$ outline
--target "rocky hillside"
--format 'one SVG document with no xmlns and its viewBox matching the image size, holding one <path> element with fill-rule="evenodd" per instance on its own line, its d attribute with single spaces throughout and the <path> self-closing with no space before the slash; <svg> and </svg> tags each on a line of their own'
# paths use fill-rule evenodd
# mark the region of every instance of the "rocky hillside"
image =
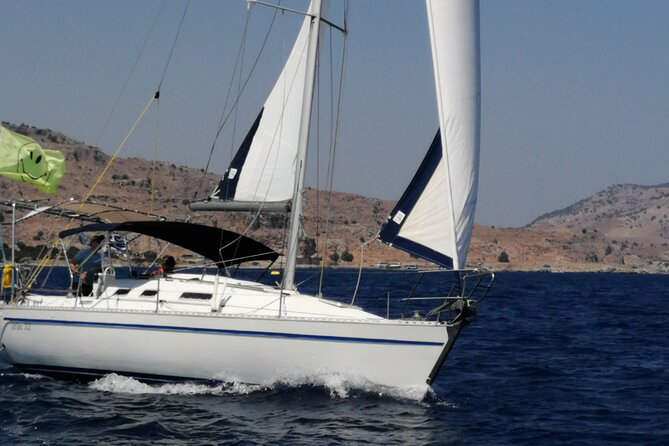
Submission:
<svg viewBox="0 0 669 446">
<path fill-rule="evenodd" d="M 255 221 L 246 213 L 190 213 L 187 203 L 194 198 L 207 196 L 219 181 L 220 173 L 204 175 L 203 170 L 161 162 L 153 163 L 144 159 L 116 157 L 88 199 L 162 215 L 170 219 L 184 219 L 190 216 L 193 221 L 232 229 L 258 239 L 281 252 L 285 235 L 285 217 L 276 214 L 264 215 Z M 305 226 L 304 263 L 315 262 L 320 255 L 330 264 L 335 258 L 345 265 L 359 265 L 361 244 L 372 240 L 379 226 L 394 203 L 355 195 L 335 193 L 331 197 L 315 190 L 308 190 L 305 195 Z M 31 186 L 0 176 L 0 200 L 47 200 L 54 204 L 74 198 L 79 199 L 86 197 L 112 158 L 100 149 L 70 138 L 56 131 L 2 122 L 6 128 L 31 137 L 44 148 L 62 151 L 66 159 L 66 173 L 55 196 L 48 195 Z M 53 240 L 65 222 L 47 216 L 48 224 L 41 217 L 23 222 L 18 229 L 18 246 L 36 247 Z M 405 262 L 409 261 L 409 256 L 376 242 L 365 247 L 365 253 L 362 257 L 366 264 L 374 264 L 387 258 Z M 140 245 L 138 249 L 156 250 L 155 247 Z M 34 249 L 25 251 L 27 257 L 33 256 Z M 9 221 L 8 215 L 0 213 L 0 218 Z"/>
<path fill-rule="evenodd" d="M 629 184 L 620 184 L 611 186 L 600 192 L 569 207 L 540 216 L 530 225 L 531 229 L 559 233 L 570 233 L 572 238 L 565 250 L 572 251 L 590 252 L 590 258 L 605 264 L 618 265 L 635 265 L 642 268 L 650 266 L 651 271 L 655 267 L 663 268 L 669 259 L 669 183 L 655 186 L 644 186 Z"/>
<path fill-rule="evenodd" d="M 563 209 L 540 216 L 522 229 L 477 227 L 470 260 L 490 265 L 490 261 L 501 249 L 508 255 L 509 261 L 506 265 L 514 269 L 546 269 L 568 271 L 614 270 L 648 272 L 669 272 L 669 184 L 646 186 L 623 184 L 611 186 L 592 196 Z"/>
<path fill-rule="evenodd" d="M 543 269 L 565 271 L 608 270 L 669 272 L 669 184 L 655 186 L 616 185 L 564 209 L 545 214 L 523 228 L 500 228 L 476 225 L 468 262 L 472 265 L 498 269 L 534 270 Z M 335 262 L 344 266 L 372 265 L 382 262 L 397 262 L 427 266 L 424 262 L 374 240 L 375 234 L 395 203 L 357 195 L 337 193 L 331 195 L 311 189 L 305 193 L 304 242 L 302 248 L 302 263 L 317 262 L 320 256 L 328 264 Z M 160 162 L 154 164 L 144 159 L 118 157 L 111 165 L 89 199 L 160 214 L 173 219 L 183 219 L 190 215 L 187 204 L 194 196 L 205 197 L 219 180 L 219 173 L 206 175 L 199 169 Z M 48 196 L 31 186 L 0 177 L 0 199 L 49 200 L 54 203 L 73 198 L 84 198 L 109 162 L 110 156 L 101 150 L 51 130 L 3 123 L 7 128 L 32 137 L 45 148 L 60 150 L 66 155 L 67 171 L 56 196 Z M 280 252 L 283 248 L 285 220 L 281 215 L 264 215 L 254 221 L 248 214 L 196 213 L 191 215 L 194 221 L 233 229 L 263 241 Z M 33 219 L 19 225 L 19 247 L 37 247 L 49 242 L 62 227 L 62 221 Z M 156 250 L 150 246 L 141 246 L 137 249 Z"/>
</svg>

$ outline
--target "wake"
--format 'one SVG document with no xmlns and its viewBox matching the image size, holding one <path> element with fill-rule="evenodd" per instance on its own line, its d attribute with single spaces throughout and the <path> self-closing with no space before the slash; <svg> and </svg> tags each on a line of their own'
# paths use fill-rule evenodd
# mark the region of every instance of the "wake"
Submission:
<svg viewBox="0 0 669 446">
<path fill-rule="evenodd" d="M 400 388 L 381 386 L 370 382 L 361 377 L 338 374 L 324 374 L 305 376 L 296 374 L 276 376 L 272 381 L 259 384 L 252 384 L 242 383 L 233 376 L 221 376 L 215 381 L 154 384 L 145 383 L 139 380 L 114 373 L 110 373 L 88 384 L 89 388 L 99 391 L 124 394 L 202 395 L 211 395 L 218 396 L 231 395 L 240 396 L 253 394 L 312 389 L 325 389 L 331 398 L 340 399 L 356 398 L 365 395 L 371 395 L 420 402 L 428 395 L 432 395 L 433 391 L 428 385 Z"/>
</svg>

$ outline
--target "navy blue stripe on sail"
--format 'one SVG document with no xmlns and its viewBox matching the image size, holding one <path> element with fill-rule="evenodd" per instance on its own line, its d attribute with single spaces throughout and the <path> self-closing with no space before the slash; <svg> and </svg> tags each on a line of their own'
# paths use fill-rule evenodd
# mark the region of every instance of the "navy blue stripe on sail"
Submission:
<svg viewBox="0 0 669 446">
<path fill-rule="evenodd" d="M 418 170 L 404 193 L 390 214 L 387 220 L 381 228 L 379 238 L 386 243 L 447 268 L 453 268 L 453 259 L 421 244 L 402 237 L 398 235 L 404 222 L 413 209 L 436 170 L 443 157 L 440 130 L 438 130 L 432 143 Z M 399 212 L 404 213 L 404 218 L 395 218 Z"/>
<path fill-rule="evenodd" d="M 260 123 L 265 108 L 263 108 L 254 122 L 233 159 L 230 165 L 223 176 L 218 186 L 211 197 L 223 200 L 233 200 L 236 192 L 236 188 L 252 143 Z"/>
<path fill-rule="evenodd" d="M 398 235 L 393 241 L 392 246 L 410 253 L 449 269 L 453 269 L 453 259 L 450 257 L 423 245 L 402 237 Z"/>
</svg>

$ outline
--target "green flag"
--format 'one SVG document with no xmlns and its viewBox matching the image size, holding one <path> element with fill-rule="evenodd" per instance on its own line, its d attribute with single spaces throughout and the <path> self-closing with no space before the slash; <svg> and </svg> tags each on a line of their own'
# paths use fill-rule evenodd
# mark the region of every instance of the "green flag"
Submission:
<svg viewBox="0 0 669 446">
<path fill-rule="evenodd" d="M 65 158 L 61 152 L 54 150 L 44 150 L 31 138 L 8 130 L 0 126 L 0 175 L 25 182 L 34 185 L 46 193 L 55 194 L 58 186 L 65 172 Z"/>
</svg>

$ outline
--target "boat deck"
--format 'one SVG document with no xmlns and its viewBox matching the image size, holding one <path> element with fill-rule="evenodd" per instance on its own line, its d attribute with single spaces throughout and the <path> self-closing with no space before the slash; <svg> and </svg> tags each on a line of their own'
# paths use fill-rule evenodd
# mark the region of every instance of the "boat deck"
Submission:
<svg viewBox="0 0 669 446">
<path fill-rule="evenodd" d="M 384 320 L 379 316 L 369 313 L 356 306 L 303 294 L 296 291 L 288 291 L 254 282 L 212 275 L 179 273 L 164 277 L 116 279 L 113 275 L 101 275 L 94 287 L 94 294 L 90 296 L 27 294 L 22 305 L 52 308 L 157 312 L 164 313 L 183 313 L 210 314 L 215 313 L 223 315 L 281 317 L 357 320 Z"/>
</svg>

